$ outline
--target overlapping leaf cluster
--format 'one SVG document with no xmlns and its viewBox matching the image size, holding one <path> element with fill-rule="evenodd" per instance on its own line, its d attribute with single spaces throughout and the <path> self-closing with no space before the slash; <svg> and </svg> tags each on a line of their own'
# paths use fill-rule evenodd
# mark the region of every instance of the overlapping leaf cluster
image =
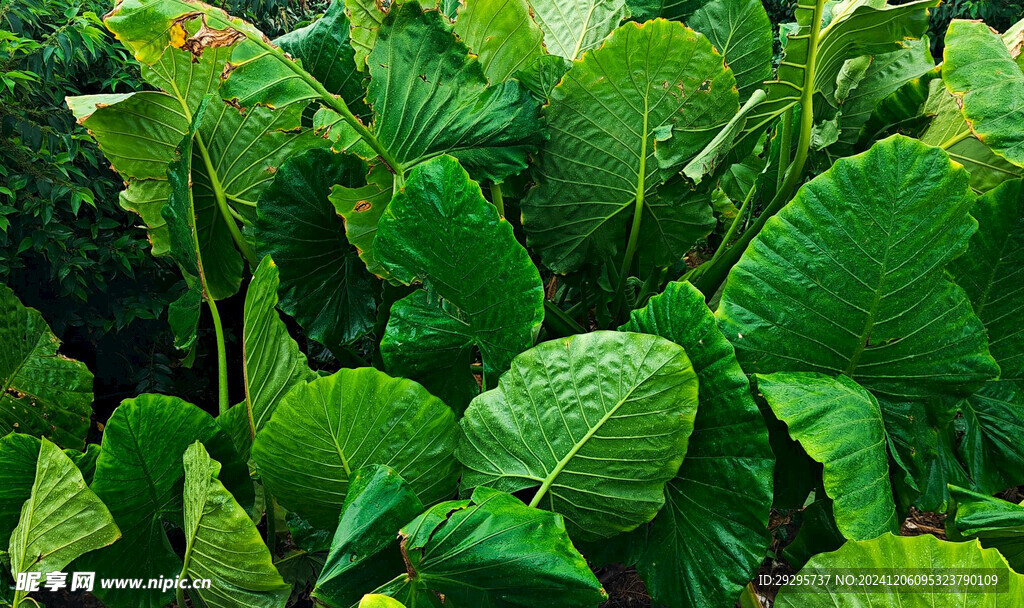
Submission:
<svg viewBox="0 0 1024 608">
<path fill-rule="evenodd" d="M 781 64 L 773 69 L 771 25 L 757 0 L 660 3 L 615 0 L 334 3 L 322 18 L 273 42 L 239 19 L 193 0 L 121 0 L 104 23 L 134 53 L 154 91 L 67 100 L 127 183 L 121 200 L 147 223 L 157 253 L 171 255 L 189 285 L 168 318 L 186 354 L 194 348 L 204 302 L 216 332 L 221 383 L 217 418 L 175 397 L 146 394 L 124 402 L 105 425 L 100 445 L 80 453 L 87 432 L 89 372 L 56 354 L 58 344 L 37 313 L 0 291 L 3 399 L 1 457 L 10 490 L 0 489 L 11 574 L 77 563 L 106 577 L 211 579 L 210 589 L 96 590 L 112 607 L 184 605 L 283 607 L 294 592 L 332 607 L 597 606 L 608 597 L 591 568 L 613 562 L 635 567 L 657 606 L 732 606 L 759 568 L 780 531 L 767 529 L 772 507 L 804 525 L 782 556 L 807 568 L 972 565 L 1007 570 L 1010 603 L 1022 598 L 1020 508 L 990 495 L 1024 482 L 1024 332 L 1019 269 L 1024 249 L 1022 25 L 1000 36 L 980 23 L 954 21 L 941 67 L 927 54 L 927 11 L 938 1 L 799 0 Z M 245 285 L 242 369 L 230 371 L 218 303 Z M 950 512 L 950 535 L 970 543 L 895 537 L 909 508 Z M 830 596 L 782 592 L 783 606 L 891 605 L 869 592 Z M 333 373 L 314 369 L 302 347 L 319 341 L 342 363 Z M 231 373 L 239 375 L 245 394 L 230 395 Z"/>
</svg>

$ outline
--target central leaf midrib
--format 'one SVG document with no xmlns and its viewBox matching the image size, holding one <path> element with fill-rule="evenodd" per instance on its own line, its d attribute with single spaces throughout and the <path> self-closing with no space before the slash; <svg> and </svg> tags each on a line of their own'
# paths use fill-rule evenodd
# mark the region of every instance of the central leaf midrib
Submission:
<svg viewBox="0 0 1024 608">
<path fill-rule="evenodd" d="M 843 373 L 847 376 L 852 378 L 861 357 L 866 350 L 868 342 L 873 332 L 875 320 L 882 298 L 883 287 L 886 277 L 888 261 L 892 246 L 891 235 L 886 240 L 886 247 L 881 264 L 878 284 L 874 292 L 872 302 L 868 310 L 868 315 L 863 328 L 859 334 L 858 341 L 853 352 L 850 357 L 847 368 Z"/>
</svg>

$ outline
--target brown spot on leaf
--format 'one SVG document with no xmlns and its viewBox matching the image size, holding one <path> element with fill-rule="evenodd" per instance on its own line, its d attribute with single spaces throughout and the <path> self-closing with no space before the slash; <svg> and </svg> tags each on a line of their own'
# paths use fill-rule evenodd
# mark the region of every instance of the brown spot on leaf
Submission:
<svg viewBox="0 0 1024 608">
<path fill-rule="evenodd" d="M 12 387 L 5 390 L 6 393 L 16 399 L 21 399 L 26 397 L 26 394 Z"/>
<path fill-rule="evenodd" d="M 178 18 L 172 27 L 172 45 L 192 53 L 193 61 L 197 62 L 205 49 L 231 46 L 245 38 L 245 34 L 233 28 L 218 30 L 208 26 L 205 15 L 193 11 Z M 201 20 L 202 24 L 199 30 L 193 35 L 189 37 L 184 37 L 184 24 L 198 16 Z M 178 27 L 183 34 L 180 41 L 176 32 Z"/>
<path fill-rule="evenodd" d="M 364 212 L 370 210 L 373 204 L 366 200 L 361 200 L 354 206 L 354 211 L 359 212 Z"/>
</svg>

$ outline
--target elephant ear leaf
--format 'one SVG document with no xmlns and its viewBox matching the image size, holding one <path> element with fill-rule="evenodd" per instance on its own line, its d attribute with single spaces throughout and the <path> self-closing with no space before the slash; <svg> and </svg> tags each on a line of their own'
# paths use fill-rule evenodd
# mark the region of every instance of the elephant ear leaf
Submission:
<svg viewBox="0 0 1024 608">
<path fill-rule="evenodd" d="M 20 518 L 10 537 L 8 556 L 12 576 L 30 572 L 45 573 L 62 570 L 72 561 L 85 553 L 111 544 L 121 536 L 119 530 L 106 506 L 86 484 L 81 473 L 70 457 L 54 444 L 44 438 L 39 443 L 38 457 L 30 496 L 21 507 Z M 14 605 L 18 605 L 24 591 L 16 592 Z"/>
<path fill-rule="evenodd" d="M 771 538 L 766 526 L 772 502 L 772 474 L 774 461 L 764 420 L 750 393 L 748 380 L 737 362 L 734 349 L 719 330 L 702 294 L 689 283 L 672 282 L 643 308 L 632 312 L 629 322 L 619 330 L 658 335 L 684 348 L 700 383 L 699 404 L 685 459 L 676 477 L 665 485 L 665 505 L 648 528 L 639 530 L 631 541 L 641 547 L 638 569 L 654 599 L 672 608 L 694 605 L 725 605 L 735 600 L 760 565 Z M 691 515 L 696 508 L 702 516 Z"/>
<path fill-rule="evenodd" d="M 457 431 L 454 415 L 445 404 L 411 380 L 393 378 L 373 368 L 342 369 L 335 374 L 295 386 L 280 402 L 270 419 L 256 437 L 251 456 L 259 467 L 264 484 L 284 507 L 309 521 L 314 527 L 330 530 L 337 526 L 353 472 L 366 465 L 387 464 L 406 479 L 424 503 L 429 504 L 450 496 L 455 487 L 458 471 L 454 453 Z"/>
<path fill-rule="evenodd" d="M 707 200 L 674 192 L 661 201 L 656 189 L 663 183 L 654 141 L 670 139 L 680 163 L 694 157 L 739 110 L 734 76 L 707 39 L 679 23 L 658 19 L 640 26 L 630 22 L 616 30 L 601 47 L 577 60 L 553 90 L 544 111 L 552 132 L 550 141 L 541 148 L 535 168 L 537 185 L 523 201 L 523 223 L 531 246 L 540 253 L 546 266 L 559 274 L 575 270 L 588 261 L 621 252 L 623 236 L 632 224 L 650 236 L 639 240 L 640 255 L 668 265 L 680 258 L 699 238 L 708 234 L 715 223 Z M 645 71 L 644 78 L 635 78 L 635 70 Z"/>
<path fill-rule="evenodd" d="M 47 438 L 65 447 L 84 448 L 91 413 L 93 377 L 84 364 L 58 354 L 60 343 L 37 310 L 24 306 L 9 287 L 0 284 L 0 395 L 0 435 L 5 435 L 13 431 Z"/>
<path fill-rule="evenodd" d="M 293 317 L 310 337 L 335 351 L 364 335 L 372 327 L 375 310 L 376 285 L 346 238 L 344 220 L 338 216 L 328 198 L 333 188 L 360 186 L 367 169 L 359 159 L 318 147 L 291 158 L 278 169 L 273 182 L 260 196 L 255 227 L 258 255 L 271 255 L 279 269 L 280 285 L 278 290 L 281 310 Z"/>
<path fill-rule="evenodd" d="M 91 487 L 109 508 L 123 535 L 122 539 L 110 547 L 86 556 L 82 569 L 98 572 L 98 576 L 118 578 L 174 578 L 180 573 L 182 563 L 171 547 L 165 531 L 165 522 L 180 527 L 184 524 L 182 491 L 184 476 L 183 455 L 192 443 L 200 440 L 222 465 L 221 478 L 241 504 L 251 506 L 253 501 L 253 488 L 246 462 L 239 456 L 230 438 L 210 415 L 199 408 L 178 398 L 162 395 L 142 395 L 120 404 L 107 423 Z M 96 589 L 105 605 L 115 608 L 160 608 L 172 600 L 174 594 L 160 589 L 132 590 Z"/>
<path fill-rule="evenodd" d="M 729 275 L 716 316 L 724 334 L 734 343 L 741 366 L 749 373 L 809 371 L 848 376 L 867 389 L 894 399 L 918 399 L 949 393 L 969 394 L 998 374 L 998 367 L 990 355 L 984 327 L 975 315 L 965 293 L 944 274 L 946 264 L 963 253 L 977 224 L 968 212 L 973 202 L 966 171 L 951 162 L 946 153 L 902 136 L 893 136 L 860 155 L 838 160 L 832 168 L 802 187 L 792 202 L 766 224 Z"/>
<path fill-rule="evenodd" d="M 1005 559 L 994 549 L 984 549 L 976 542 L 949 542 L 928 534 L 910 537 L 885 534 L 875 539 L 864 541 L 850 541 L 834 552 L 820 554 L 811 558 L 798 574 L 806 575 L 806 584 L 787 584 L 781 588 L 774 605 L 780 608 L 851 608 L 874 605 L 923 606 L 946 608 L 969 606 L 973 608 L 993 608 L 1024 603 L 1024 576 L 1010 570 Z M 954 586 L 942 593 L 921 594 L 921 587 L 888 589 L 882 590 L 877 587 L 838 587 L 843 590 L 838 592 L 834 579 L 826 583 L 827 577 L 821 575 L 841 570 L 870 572 L 874 569 L 900 569 L 928 571 L 963 568 L 967 564 L 980 571 L 999 575 L 999 590 L 966 589 L 962 586 Z"/>
<path fill-rule="evenodd" d="M 734 73 L 741 103 L 745 102 L 757 88 L 761 88 L 764 82 L 771 78 L 773 47 L 772 24 L 761 0 L 711 0 L 696 10 L 685 22 L 696 31 L 704 34 L 724 57 L 726 63 Z"/>
<path fill-rule="evenodd" d="M 392 469 L 383 465 L 369 465 L 358 470 L 352 475 L 342 512 L 324 567 L 316 582 L 312 596 L 327 605 L 347 607 L 356 602 L 365 590 L 380 587 L 404 568 L 397 537 L 397 532 L 423 512 L 423 505 L 409 485 Z"/>
<path fill-rule="evenodd" d="M 211 608 L 284 608 L 291 590 L 274 567 L 269 550 L 252 520 L 219 480 L 220 464 L 212 459 L 201 442 L 196 442 L 187 448 L 183 456 L 184 474 L 183 507 L 185 542 L 185 558 L 179 579 L 208 579 L 210 587 L 196 589 L 195 593 Z"/>
<path fill-rule="evenodd" d="M 607 595 L 583 558 L 571 543 L 561 516 L 527 506 L 511 495 L 488 488 L 476 488 L 470 500 L 441 503 L 419 516 L 400 530 L 400 545 L 408 570 L 374 592 L 391 596 L 409 606 L 434 605 L 431 599 L 441 595 L 454 605 L 512 608 L 516 606 L 530 606 L 538 608 L 581 608 L 595 606 L 607 599 Z"/>
<path fill-rule="evenodd" d="M 978 538 L 984 547 L 997 549 L 1006 559 L 1011 567 L 1019 572 L 1024 570 L 1024 504 L 1016 504 L 951 485 L 949 489 L 951 496 L 956 501 L 955 516 L 946 519 L 947 532 L 951 540 L 960 540 L 964 538 Z"/>
<path fill-rule="evenodd" d="M 869 540 L 887 532 L 896 533 L 899 529 L 890 481 L 886 434 L 880 406 L 872 395 L 845 376 L 835 378 L 815 373 L 778 373 L 757 376 L 757 387 L 777 417 L 787 425 L 790 436 L 801 444 L 811 458 L 823 464 L 824 490 L 833 500 L 833 511 L 839 531 L 850 540 Z"/>
<path fill-rule="evenodd" d="M 445 155 L 412 169 L 405 188 L 394 197 L 382 216 L 374 242 L 374 257 L 387 269 L 391 277 L 405 283 L 422 282 L 426 288 L 395 302 L 380 348 L 387 370 L 419 380 L 455 406 L 460 405 L 452 395 L 465 395 L 477 391 L 469 366 L 477 348 L 482 359 L 485 382 L 494 382 L 515 356 L 532 345 L 543 318 L 543 283 L 526 250 L 516 241 L 512 226 L 487 202 L 478 186 L 454 158 Z M 438 389 L 442 382 L 459 383 L 463 386 L 452 390 Z"/>
<path fill-rule="evenodd" d="M 515 80 L 489 84 L 479 61 L 471 57 L 466 46 L 453 32 L 451 23 L 436 10 L 424 10 L 414 1 L 396 6 L 385 18 L 376 44 L 369 57 L 370 81 L 367 100 L 374 112 L 373 131 L 380 142 L 405 170 L 438 155 L 448 154 L 457 158 L 475 179 L 499 181 L 526 168 L 526 157 L 544 141 L 546 132 L 539 115 L 539 106 L 530 93 Z"/>
<path fill-rule="evenodd" d="M 1001 37 L 980 21 L 953 20 L 946 34 L 942 77 L 949 92 L 957 98 L 965 118 L 972 132 L 993 151 L 1018 167 L 1024 166 L 1024 110 L 1018 102 L 1024 95 L 1024 72 L 1014 60 Z"/>
<path fill-rule="evenodd" d="M 474 399 L 461 422 L 463 435 L 457 455 L 464 466 L 463 487 L 489 486 L 509 493 L 536 487 L 531 504 L 563 515 L 574 538 L 593 540 L 631 530 L 653 518 L 664 503 L 664 485 L 676 475 L 685 454 L 697 406 L 697 378 L 684 350 L 657 336 L 618 332 L 596 332 L 543 343 L 517 357 L 496 388 Z"/>
</svg>

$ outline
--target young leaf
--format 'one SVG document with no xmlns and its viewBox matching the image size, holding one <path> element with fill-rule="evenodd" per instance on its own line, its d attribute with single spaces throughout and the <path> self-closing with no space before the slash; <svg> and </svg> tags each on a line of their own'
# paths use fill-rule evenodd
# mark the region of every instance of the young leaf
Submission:
<svg viewBox="0 0 1024 608">
<path fill-rule="evenodd" d="M 546 137 L 537 102 L 516 80 L 489 85 L 479 62 L 469 56 L 467 47 L 453 34 L 451 23 L 435 10 L 422 10 L 416 2 L 408 2 L 397 6 L 385 17 L 378 40 L 368 59 L 370 77 L 367 100 L 374 112 L 373 131 L 380 142 L 405 170 L 438 155 L 449 154 L 457 158 L 477 180 L 499 181 L 526 168 L 526 155 L 536 150 Z"/>
<path fill-rule="evenodd" d="M 697 406 L 697 379 L 686 353 L 678 346 L 655 336 L 629 333 L 596 332 L 543 343 L 517 357 L 496 387 L 473 400 L 460 424 L 463 432 L 457 456 L 466 468 L 462 487 L 490 486 L 510 493 L 538 487 L 530 504 L 563 514 L 574 537 L 593 540 L 631 530 L 652 519 L 665 502 L 664 484 L 675 476 L 684 457 Z"/>
<path fill-rule="evenodd" d="M 315 378 L 315 373 L 309 368 L 305 355 L 288 332 L 286 325 L 277 312 L 279 275 L 278 268 L 273 259 L 268 256 L 263 258 L 250 283 L 246 294 L 243 331 L 244 372 L 246 403 L 249 415 L 251 438 L 263 427 L 280 401 L 290 389 L 300 383 Z"/>
<path fill-rule="evenodd" d="M 942 76 L 947 88 L 958 100 L 964 115 L 973 133 L 992 150 L 1017 166 L 1024 166 L 1024 108 L 1020 107 L 1019 101 L 1024 95 L 1024 73 L 1014 61 L 1000 36 L 981 21 L 966 21 L 957 19 L 951 23 L 947 32 Z"/>
<path fill-rule="evenodd" d="M 994 549 L 983 549 L 977 542 L 955 543 L 942 540 L 927 534 L 907 538 L 886 533 L 874 540 L 848 542 L 836 551 L 814 556 L 799 573 L 808 576 L 809 584 L 783 586 L 776 599 L 776 608 L 852 608 L 872 605 L 885 606 L 896 605 L 908 608 L 958 608 L 964 606 L 975 608 L 994 608 L 1024 602 L 1024 577 L 1009 570 L 1006 560 Z M 1006 578 L 1007 587 L 998 591 L 980 590 L 972 586 L 954 586 L 939 593 L 922 593 L 922 587 L 907 591 L 898 588 L 875 586 L 862 590 L 836 592 L 834 578 L 827 584 L 825 578 L 813 575 L 845 569 L 849 571 L 895 568 L 929 571 L 967 567 L 990 570 L 998 574 L 1001 585 Z"/>
<path fill-rule="evenodd" d="M 868 540 L 887 532 L 897 533 L 899 529 L 890 483 L 885 429 L 879 404 L 872 395 L 845 376 L 834 378 L 814 373 L 777 373 L 757 376 L 757 386 L 778 418 L 787 424 L 790 435 L 801 444 L 811 457 L 824 465 L 824 489 L 833 500 L 833 510 L 838 527 L 845 537 L 854 540 Z"/>
<path fill-rule="evenodd" d="M 967 214 L 973 200 L 968 187 L 968 175 L 942 151 L 896 135 L 876 145 L 865 154 L 840 160 L 829 170 L 801 188 L 792 202 L 766 224 L 728 277 L 717 315 L 722 332 L 734 343 L 741 366 L 750 374 L 782 371 L 815 371 L 833 375 L 845 374 L 869 390 L 898 399 L 916 399 L 950 392 L 968 395 L 999 372 L 989 353 L 984 328 L 971 309 L 965 293 L 944 276 L 944 265 L 964 252 L 977 223 Z"/>
<path fill-rule="evenodd" d="M 8 554 L 11 576 L 29 572 L 46 573 L 63 570 L 70 562 L 85 553 L 111 544 L 121 536 L 108 509 L 92 490 L 87 487 L 81 473 L 70 458 L 54 444 L 44 438 L 39 444 L 38 458 L 30 495 L 21 508 L 19 521 L 10 536 Z M 18 590 L 15 596 L 14 606 L 18 606 L 25 592 Z"/>
<path fill-rule="evenodd" d="M 344 221 L 336 214 L 328 198 L 333 185 L 358 186 L 365 175 L 365 166 L 358 159 L 320 148 L 310 150 L 291 158 L 278 170 L 273 183 L 261 194 L 258 206 L 255 236 L 259 256 L 270 255 L 280 270 L 281 284 L 279 288 L 281 310 L 294 317 L 310 337 L 335 350 L 362 336 L 372 327 L 375 310 L 376 286 L 346 238 Z"/>
<path fill-rule="evenodd" d="M 643 549 L 637 567 L 655 601 L 673 608 L 695 605 L 725 605 L 735 599 L 760 566 L 771 539 L 766 527 L 772 500 L 772 471 L 774 462 L 763 417 L 750 395 L 747 378 L 736 361 L 734 349 L 718 329 L 701 293 L 689 283 L 672 282 L 642 309 L 633 311 L 629 322 L 619 330 L 651 334 L 665 338 L 684 348 L 700 381 L 699 404 L 686 456 L 677 476 L 666 484 L 665 505 L 641 536 Z"/>
<path fill-rule="evenodd" d="M 997 549 L 1011 567 L 1020 572 L 1024 569 L 1024 504 L 1019 505 L 951 485 L 949 490 L 956 503 L 955 516 L 947 518 L 947 529 L 952 540 L 959 540 L 964 537 L 980 539 L 982 546 Z"/>
<path fill-rule="evenodd" d="M 365 590 L 376 588 L 386 583 L 404 567 L 397 540 L 397 532 L 423 512 L 423 505 L 409 485 L 391 468 L 381 465 L 369 465 L 358 470 L 352 475 L 344 504 L 327 560 L 311 596 L 332 607 L 346 608 L 356 602 Z"/>
<path fill-rule="evenodd" d="M 423 381 L 431 389 L 437 390 L 437 380 L 475 384 L 468 368 L 474 349 L 479 349 L 484 368 L 485 381 L 492 384 L 518 354 L 532 345 L 543 319 L 543 283 L 526 250 L 516 241 L 511 225 L 486 201 L 479 187 L 453 157 L 443 156 L 412 169 L 404 190 L 398 192 L 382 216 L 374 242 L 374 256 L 389 272 L 390 276 L 404 283 L 422 282 L 427 289 L 395 302 L 380 348 L 388 371 Z M 437 393 L 457 406 L 448 393 Z"/>
<path fill-rule="evenodd" d="M 295 512 L 316 527 L 331 530 L 337 525 L 353 471 L 370 464 L 387 464 L 406 479 L 424 503 L 429 504 L 452 495 L 458 471 L 454 456 L 457 428 L 451 409 L 419 385 L 409 380 L 393 378 L 372 368 L 342 369 L 334 375 L 296 386 L 282 399 L 271 418 L 257 435 L 251 456 L 259 466 L 264 483 L 283 507 Z"/>
<path fill-rule="evenodd" d="M 402 604 L 394 599 L 384 595 L 374 594 L 369 594 L 364 596 L 360 601 L 357 608 L 407 608 Z"/>
<path fill-rule="evenodd" d="M 589 261 L 622 252 L 631 221 L 637 232 L 645 225 L 651 238 L 631 238 L 632 245 L 665 266 L 679 259 L 694 242 L 712 229 L 710 206 L 702 198 L 680 203 L 670 196 L 657 208 L 649 204 L 662 180 L 655 154 L 655 140 L 673 139 L 681 163 L 698 153 L 739 109 L 734 78 L 708 40 L 679 23 L 658 20 L 639 26 L 631 22 L 616 30 L 602 46 L 577 61 L 553 90 L 544 112 L 553 136 L 540 152 L 536 167 L 537 185 L 522 202 L 523 222 L 530 245 L 539 251 L 547 268 L 559 273 L 571 272 Z M 635 71 L 642 71 L 645 77 L 637 79 Z"/>
<path fill-rule="evenodd" d="M 561 516 L 526 506 L 513 496 L 487 488 L 476 488 L 470 500 L 442 503 L 428 510 L 403 528 L 400 533 L 402 551 L 408 571 L 374 592 L 392 596 L 409 606 L 434 605 L 438 593 L 453 605 L 466 606 L 553 608 L 593 607 L 607 599 L 607 595 L 569 539 Z"/>
<path fill-rule="evenodd" d="M 165 521 L 181 526 L 183 519 L 182 491 L 184 475 L 182 456 L 192 443 L 201 440 L 224 467 L 222 476 L 240 503 L 252 505 L 253 489 L 247 465 L 238 455 L 230 439 L 207 413 L 195 406 L 175 397 L 160 395 L 143 395 L 123 402 L 106 424 L 92 488 L 108 507 L 124 537 L 109 548 L 87 556 L 81 570 L 97 571 L 97 576 L 119 578 L 174 578 L 181 571 L 181 561 L 171 548 L 164 529 Z M 97 587 L 95 592 L 105 604 L 114 608 L 159 608 L 171 600 L 174 594 L 158 589 L 102 589 Z"/>
<path fill-rule="evenodd" d="M 273 566 L 271 556 L 252 520 L 218 479 L 221 465 L 212 459 L 201 442 L 197 441 L 186 449 L 183 458 L 185 478 L 183 491 L 185 556 L 179 579 L 210 579 L 210 588 L 197 588 L 194 592 L 211 608 L 284 608 L 291 590 Z"/>
<path fill-rule="evenodd" d="M 467 0 L 460 3 L 454 31 L 465 43 L 471 52 L 477 55 L 485 75 L 491 83 L 499 83 L 511 78 L 545 54 L 542 31 L 533 18 L 531 8 L 526 0 Z"/>
<path fill-rule="evenodd" d="M 0 283 L 0 435 L 5 435 L 13 431 L 45 437 L 61 445 L 71 448 L 84 448 L 91 413 L 93 377 L 84 364 L 58 354 L 60 343 L 37 310 L 23 306 L 12 290 Z"/>
</svg>

